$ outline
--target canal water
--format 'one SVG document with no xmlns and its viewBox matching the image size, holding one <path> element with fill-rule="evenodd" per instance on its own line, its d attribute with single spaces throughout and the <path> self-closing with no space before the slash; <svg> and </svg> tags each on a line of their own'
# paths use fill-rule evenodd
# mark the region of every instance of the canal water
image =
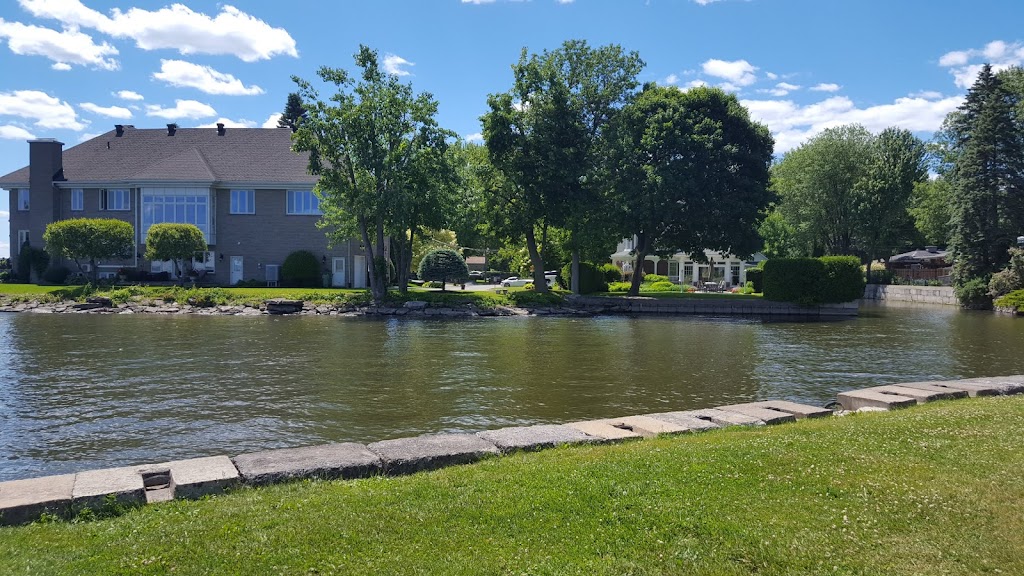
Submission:
<svg viewBox="0 0 1024 576">
<path fill-rule="evenodd" d="M 0 481 L 86 469 L 340 441 L 368 441 L 446 431 L 464 431 L 705 407 L 775 397 L 824 406 L 844 389 L 902 381 L 1024 373 L 1024 320 L 941 307 L 867 306 L 857 319 L 822 323 L 766 322 L 752 319 L 623 317 L 571 318 L 527 317 L 460 320 L 369 320 L 326 317 L 127 316 L 0 314 Z"/>
</svg>

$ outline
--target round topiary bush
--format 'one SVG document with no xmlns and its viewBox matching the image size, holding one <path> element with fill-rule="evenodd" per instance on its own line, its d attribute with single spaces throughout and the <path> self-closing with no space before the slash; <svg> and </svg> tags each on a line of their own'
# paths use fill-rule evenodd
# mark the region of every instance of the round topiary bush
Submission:
<svg viewBox="0 0 1024 576">
<path fill-rule="evenodd" d="M 469 271 L 464 259 L 455 250 L 445 249 L 431 251 L 425 255 L 419 264 L 418 275 L 421 279 L 428 281 L 441 282 L 444 291 L 444 283 L 465 283 L 469 277 Z"/>
<path fill-rule="evenodd" d="M 282 281 L 287 285 L 295 287 L 318 287 L 321 283 L 321 264 L 312 252 L 305 250 L 299 250 L 290 254 L 285 260 L 281 268 Z"/>
</svg>

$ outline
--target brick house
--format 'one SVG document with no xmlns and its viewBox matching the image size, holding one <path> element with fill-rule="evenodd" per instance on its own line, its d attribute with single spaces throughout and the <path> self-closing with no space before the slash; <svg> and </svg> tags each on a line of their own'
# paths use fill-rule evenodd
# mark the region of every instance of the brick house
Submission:
<svg viewBox="0 0 1024 576">
<path fill-rule="evenodd" d="M 97 266 L 101 276 L 114 276 L 120 268 L 174 273 L 171 263 L 143 261 L 145 237 L 150 225 L 164 222 L 195 223 L 205 234 L 209 251 L 196 254 L 192 264 L 206 283 L 231 285 L 241 280 L 278 282 L 279 267 L 292 251 L 309 250 L 320 259 L 334 286 L 366 287 L 367 280 L 366 253 L 354 239 L 329 248 L 324 231 L 315 226 L 320 217 L 319 200 L 312 191 L 317 179 L 307 173 L 307 155 L 292 152 L 289 129 L 235 128 L 176 128 L 173 124 L 164 129 L 139 129 L 124 125 L 63 151 L 63 143 L 48 138 L 29 141 L 29 166 L 0 177 L 0 187 L 9 191 L 11 256 L 15 261 L 23 243 L 42 248 L 46 225 L 57 220 L 80 217 L 121 219 L 130 222 L 135 228 L 135 254 L 127 260 L 103 262 Z"/>
</svg>

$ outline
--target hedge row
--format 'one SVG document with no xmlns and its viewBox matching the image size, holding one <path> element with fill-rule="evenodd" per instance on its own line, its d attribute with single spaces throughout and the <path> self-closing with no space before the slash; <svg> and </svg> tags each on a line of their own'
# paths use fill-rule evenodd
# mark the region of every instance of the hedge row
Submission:
<svg viewBox="0 0 1024 576">
<path fill-rule="evenodd" d="M 806 306 L 830 303 L 840 303 L 853 301 L 863 297 L 865 282 L 859 258 L 851 256 L 833 256 L 820 258 L 785 258 L 768 260 L 764 266 L 763 279 L 764 297 L 769 300 L 795 303 Z"/>
<path fill-rule="evenodd" d="M 608 277 L 610 276 L 605 269 L 607 265 L 597 265 L 586 262 L 580 262 L 579 266 L 580 272 L 580 277 L 579 290 L 581 294 L 588 294 L 604 292 L 608 292 Z M 571 286 L 571 264 L 566 264 L 561 271 L 561 275 L 568 286 Z"/>
</svg>

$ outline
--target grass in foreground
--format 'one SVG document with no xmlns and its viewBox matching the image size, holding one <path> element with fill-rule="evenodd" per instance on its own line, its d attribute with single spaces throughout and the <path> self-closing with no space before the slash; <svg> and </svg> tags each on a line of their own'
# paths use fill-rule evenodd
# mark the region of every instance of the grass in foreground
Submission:
<svg viewBox="0 0 1024 576">
<path fill-rule="evenodd" d="M 0 555 L 6 573 L 87 574 L 757 574 L 898 574 L 1024 574 L 1024 489 L 1019 432 L 1024 426 L 1024 398 L 1000 398 L 938 403 L 895 413 L 869 414 L 760 429 L 742 429 L 600 447 L 573 447 L 515 456 L 403 478 L 376 478 L 352 482 L 311 482 L 240 491 L 203 502 L 177 502 L 138 509 L 118 518 L 74 524 L 55 523 L 0 529 Z"/>
</svg>

